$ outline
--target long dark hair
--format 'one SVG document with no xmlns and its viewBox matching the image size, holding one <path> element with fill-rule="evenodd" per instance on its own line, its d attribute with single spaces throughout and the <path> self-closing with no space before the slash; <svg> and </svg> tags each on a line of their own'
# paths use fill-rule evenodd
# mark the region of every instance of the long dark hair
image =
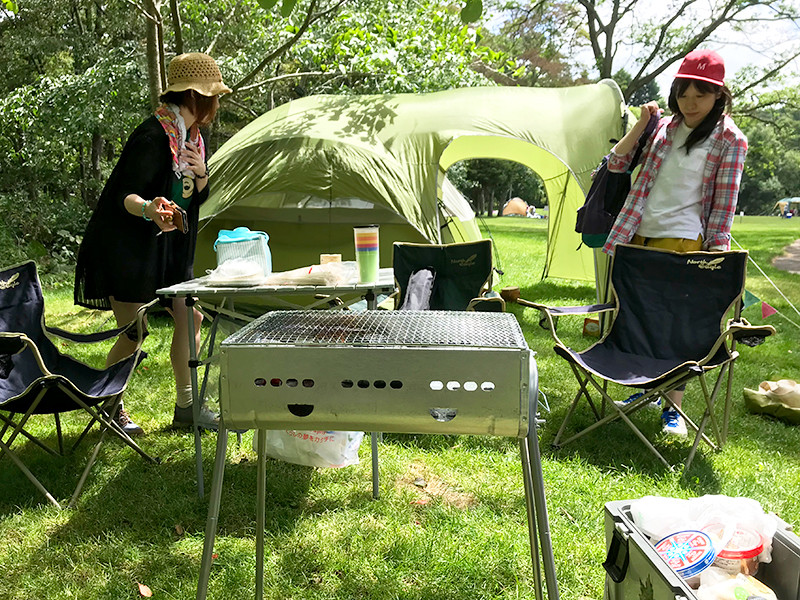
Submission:
<svg viewBox="0 0 800 600">
<path fill-rule="evenodd" d="M 687 89 L 692 84 L 701 93 L 711 93 L 719 96 L 712 109 L 700 124 L 691 131 L 684 145 L 688 154 L 692 147 L 706 140 L 710 135 L 725 111 L 730 112 L 732 104 L 732 96 L 730 90 L 724 85 L 720 86 L 705 81 L 686 78 L 675 78 L 672 84 L 668 101 L 668 106 L 673 114 L 684 118 L 679 108 L 678 99 Z"/>
<path fill-rule="evenodd" d="M 184 106 L 190 110 L 195 116 L 198 126 L 203 127 L 208 126 L 213 120 L 219 107 L 219 103 L 218 96 L 205 96 L 191 89 L 179 92 L 171 91 L 162 94 L 159 98 L 161 102 L 174 104 L 180 106 Z"/>
</svg>

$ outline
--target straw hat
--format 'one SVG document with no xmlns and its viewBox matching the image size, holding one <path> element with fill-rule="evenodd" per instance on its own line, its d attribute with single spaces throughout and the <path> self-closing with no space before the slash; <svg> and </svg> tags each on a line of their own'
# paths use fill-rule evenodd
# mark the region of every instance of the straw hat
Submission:
<svg viewBox="0 0 800 600">
<path fill-rule="evenodd" d="M 163 92 L 179 92 L 192 89 L 205 96 L 213 96 L 233 91 L 223 83 L 219 68 L 212 57 L 203 53 L 184 53 L 173 58 L 168 67 L 168 86 Z"/>
<path fill-rule="evenodd" d="M 775 382 L 769 381 L 763 381 L 759 386 L 759 391 L 769 398 L 777 401 L 787 406 L 795 408 L 800 408 L 800 387 L 795 380 L 782 379 Z"/>
</svg>

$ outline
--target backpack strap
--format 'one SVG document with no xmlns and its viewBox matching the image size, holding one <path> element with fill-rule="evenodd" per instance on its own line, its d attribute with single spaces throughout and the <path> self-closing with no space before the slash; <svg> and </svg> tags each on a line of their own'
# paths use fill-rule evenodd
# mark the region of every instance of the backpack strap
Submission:
<svg viewBox="0 0 800 600">
<path fill-rule="evenodd" d="M 637 149 L 626 173 L 631 174 L 634 168 L 639 164 L 644 148 L 658 125 L 660 118 L 657 114 L 652 114 L 648 122 L 644 131 L 639 138 L 637 145 Z"/>
</svg>

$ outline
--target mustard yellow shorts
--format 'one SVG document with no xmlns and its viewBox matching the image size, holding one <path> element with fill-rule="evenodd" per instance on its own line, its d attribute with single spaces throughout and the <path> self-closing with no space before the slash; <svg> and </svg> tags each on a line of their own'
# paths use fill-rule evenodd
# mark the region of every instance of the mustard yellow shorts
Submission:
<svg viewBox="0 0 800 600">
<path fill-rule="evenodd" d="M 631 244 L 675 251 L 678 252 L 690 252 L 702 250 L 702 235 L 695 240 L 680 238 L 646 238 L 636 234 L 631 240 Z"/>
</svg>

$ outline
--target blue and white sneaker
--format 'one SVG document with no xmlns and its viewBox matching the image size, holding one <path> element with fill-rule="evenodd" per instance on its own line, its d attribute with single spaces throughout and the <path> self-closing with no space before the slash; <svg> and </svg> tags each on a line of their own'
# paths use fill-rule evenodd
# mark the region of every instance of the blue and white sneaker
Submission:
<svg viewBox="0 0 800 600">
<path fill-rule="evenodd" d="M 687 429 L 686 424 L 682 416 L 675 409 L 669 408 L 671 409 L 664 410 L 661 415 L 662 423 L 662 431 L 671 435 L 686 436 L 687 434 Z"/>
<path fill-rule="evenodd" d="M 626 399 L 621 401 L 615 401 L 615 404 L 621 408 L 623 408 L 633 403 L 644 395 L 644 392 L 639 392 L 633 394 Z M 646 405 L 646 407 L 655 408 L 659 408 L 661 405 L 661 398 L 656 398 Z"/>
</svg>

